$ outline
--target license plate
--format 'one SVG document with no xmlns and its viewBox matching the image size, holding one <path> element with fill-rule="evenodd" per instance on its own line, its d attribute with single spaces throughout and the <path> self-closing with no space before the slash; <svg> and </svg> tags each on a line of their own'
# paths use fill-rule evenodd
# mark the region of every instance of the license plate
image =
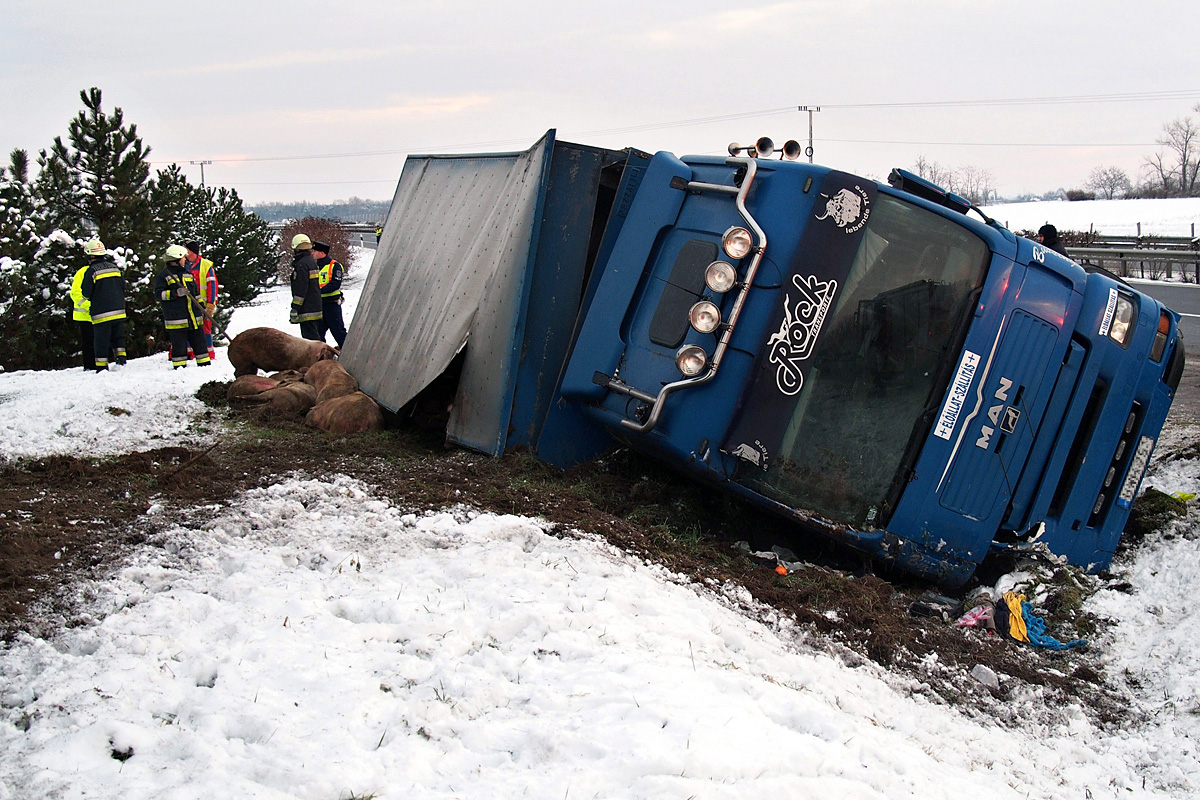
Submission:
<svg viewBox="0 0 1200 800">
<path fill-rule="evenodd" d="M 1131 459 L 1126 477 L 1117 499 L 1117 504 L 1125 509 L 1131 506 L 1147 466 L 1155 441 L 1150 437 L 1142 436 L 1139 441 L 1137 448 Z"/>
</svg>

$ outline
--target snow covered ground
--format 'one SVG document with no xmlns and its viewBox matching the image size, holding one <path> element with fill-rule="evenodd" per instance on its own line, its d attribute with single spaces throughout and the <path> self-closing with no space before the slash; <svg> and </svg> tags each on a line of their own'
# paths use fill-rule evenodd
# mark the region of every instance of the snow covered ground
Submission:
<svg viewBox="0 0 1200 800">
<path fill-rule="evenodd" d="M 752 622 L 741 609 L 752 601 L 732 590 L 690 585 L 588 536 L 557 538 L 538 519 L 477 513 L 468 507 L 402 514 L 364 484 L 348 479 L 322 483 L 296 476 L 248 493 L 230 507 L 212 507 L 203 524 L 168 527 L 110 579 L 84 587 L 92 621 L 46 640 L 23 637 L 0 651 L 0 798 L 548 798 L 760 798 L 764 796 L 862 798 L 1192 798 L 1200 794 L 1200 552 L 1200 515 L 1146 544 L 1126 568 L 1131 592 L 1104 591 L 1091 601 L 1093 610 L 1120 621 L 1097 647 L 1145 720 L 1127 731 L 1100 731 L 1076 708 L 1047 709 L 1035 687 L 1012 702 L 1030 723 L 1011 729 L 937 703 L 873 664 L 851 666 L 812 643 L 785 619 Z M 140 359 L 106 376 L 77 371 L 0 374 L 0 451 L 7 458 L 59 453 L 108 454 L 152 447 L 187 430 L 200 383 L 232 377 L 220 350 L 217 366 L 172 372 L 163 356 Z M 287 291 L 282 289 L 234 315 L 230 334 L 263 323 L 286 329 Z M 1154 464 L 1149 482 L 1167 492 L 1200 492 L 1197 461 Z M 365 268 L 348 287 L 347 318 L 351 317 Z"/>
<path fill-rule="evenodd" d="M 1200 198 L 1166 198 L 1154 199 L 1030 202 L 991 205 L 983 207 L 984 212 L 1012 230 L 1036 230 L 1046 223 L 1054 224 L 1060 231 L 1085 231 L 1094 230 L 1110 236 L 1131 236 L 1139 234 L 1139 224 L 1141 235 L 1178 236 L 1197 237 L 1200 220 Z"/>
</svg>

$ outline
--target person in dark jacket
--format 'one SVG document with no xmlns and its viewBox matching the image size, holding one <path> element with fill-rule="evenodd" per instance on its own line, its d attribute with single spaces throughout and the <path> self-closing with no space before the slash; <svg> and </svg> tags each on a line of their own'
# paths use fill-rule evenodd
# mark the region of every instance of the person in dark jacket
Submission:
<svg viewBox="0 0 1200 800">
<path fill-rule="evenodd" d="M 330 246 L 323 242 L 313 241 L 312 248 L 318 268 L 322 303 L 322 319 L 319 325 L 319 340 L 324 341 L 326 332 L 331 332 L 339 349 L 343 346 L 347 333 L 343 319 L 341 306 L 343 301 L 341 287 L 344 276 L 344 269 L 341 263 L 329 256 Z"/>
<path fill-rule="evenodd" d="M 187 366 L 189 344 L 192 349 L 198 366 L 208 366 L 211 362 L 203 327 L 204 319 L 198 291 L 193 276 L 186 266 L 187 249 L 179 245 L 171 245 L 166 250 L 165 256 L 166 264 L 156 277 L 154 287 L 155 295 L 161 303 L 165 327 L 170 339 L 170 359 L 174 369 Z"/>
<path fill-rule="evenodd" d="M 123 275 L 116 263 L 108 257 L 104 244 L 98 239 L 92 239 L 85 244 L 84 249 L 90 261 L 87 271 L 83 276 L 80 289 L 82 295 L 88 302 L 93 334 L 94 369 L 98 372 L 108 371 L 110 353 L 118 365 L 126 364 L 125 333 L 125 322 L 126 318 Z"/>
<path fill-rule="evenodd" d="M 301 337 L 310 340 L 321 340 L 320 323 L 322 319 L 322 306 L 318 267 L 312 253 L 312 242 L 306 234 L 301 233 L 293 237 L 292 248 L 294 253 L 293 270 L 291 280 L 292 302 L 289 320 L 292 324 L 299 324 Z"/>
<path fill-rule="evenodd" d="M 1049 249 L 1054 251 L 1064 256 L 1068 255 L 1065 247 L 1060 240 L 1056 227 L 1050 224 L 1044 224 L 1038 231 L 1037 236 L 1037 240 Z"/>
</svg>

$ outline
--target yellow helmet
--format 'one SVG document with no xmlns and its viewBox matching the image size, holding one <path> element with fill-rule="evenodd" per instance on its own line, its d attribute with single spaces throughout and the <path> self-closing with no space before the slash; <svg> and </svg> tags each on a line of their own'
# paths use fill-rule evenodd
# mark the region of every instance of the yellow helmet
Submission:
<svg viewBox="0 0 1200 800">
<path fill-rule="evenodd" d="M 106 251 L 105 245 L 98 238 L 87 241 L 84 246 L 85 255 L 103 255 Z"/>
<path fill-rule="evenodd" d="M 168 261 L 174 261 L 187 256 L 187 250 L 182 246 L 176 244 L 168 246 L 165 252 L 165 256 Z"/>
<path fill-rule="evenodd" d="M 300 233 L 294 236 L 292 240 L 292 250 L 301 249 L 307 249 L 311 248 L 311 240 L 306 234 Z"/>
</svg>

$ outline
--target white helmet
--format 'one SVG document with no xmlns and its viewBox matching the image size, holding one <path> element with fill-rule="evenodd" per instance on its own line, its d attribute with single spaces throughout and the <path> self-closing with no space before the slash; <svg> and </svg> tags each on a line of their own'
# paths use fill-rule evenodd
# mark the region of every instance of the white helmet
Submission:
<svg viewBox="0 0 1200 800">
<path fill-rule="evenodd" d="M 182 246 L 176 244 L 168 246 L 165 252 L 165 256 L 168 261 L 175 261 L 187 256 L 187 250 Z"/>
<path fill-rule="evenodd" d="M 84 246 L 85 255 L 103 255 L 106 251 L 105 245 L 97 237 L 86 242 Z"/>
<path fill-rule="evenodd" d="M 292 250 L 301 249 L 307 249 L 311 248 L 311 241 L 308 235 L 301 233 L 294 235 L 292 241 Z"/>
</svg>

